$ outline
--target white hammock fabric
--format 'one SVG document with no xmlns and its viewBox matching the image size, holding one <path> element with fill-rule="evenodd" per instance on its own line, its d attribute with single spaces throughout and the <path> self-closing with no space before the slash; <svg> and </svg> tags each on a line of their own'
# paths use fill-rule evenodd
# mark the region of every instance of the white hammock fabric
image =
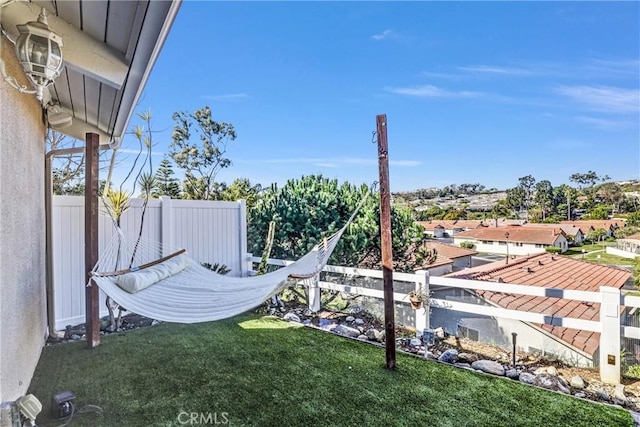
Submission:
<svg viewBox="0 0 640 427">
<path fill-rule="evenodd" d="M 249 277 L 230 277 L 213 272 L 191 259 L 188 267 L 136 293 L 131 293 L 121 288 L 116 282 L 117 276 L 106 276 L 94 275 L 93 280 L 105 294 L 109 296 L 123 308 L 149 318 L 176 323 L 194 323 L 218 320 L 236 315 L 258 306 L 271 296 L 276 294 L 289 285 L 313 276 L 322 270 L 344 229 L 328 240 L 327 248 L 317 246 L 310 252 L 294 263 L 267 274 Z"/>
<path fill-rule="evenodd" d="M 134 246 L 128 245 L 121 230 L 117 226 L 115 234 L 94 268 L 92 279 L 102 291 L 123 308 L 149 318 L 168 322 L 183 323 L 193 323 L 213 321 L 234 316 L 256 307 L 288 286 L 301 281 L 313 280 L 323 269 L 341 237 L 363 204 L 367 195 L 363 199 L 346 223 L 340 230 L 295 262 L 272 272 L 260 276 L 242 277 L 231 277 L 214 272 L 188 257 L 188 266 L 177 273 L 172 274 L 143 290 L 133 293 L 126 291 L 117 284 L 117 277 L 122 273 L 114 272 L 114 267 L 134 265 L 141 266 L 159 258 L 162 251 L 158 244 L 152 244 L 141 240 Z M 128 274 L 135 274 L 135 268 L 122 271 Z"/>
</svg>

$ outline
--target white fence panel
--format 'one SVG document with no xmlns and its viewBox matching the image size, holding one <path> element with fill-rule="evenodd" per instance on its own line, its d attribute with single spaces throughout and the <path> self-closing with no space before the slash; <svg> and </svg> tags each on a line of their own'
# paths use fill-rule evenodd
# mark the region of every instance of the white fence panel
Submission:
<svg viewBox="0 0 640 427">
<path fill-rule="evenodd" d="M 417 289 L 421 287 L 428 293 L 431 286 L 467 289 L 486 290 L 497 292 L 591 302 L 601 304 L 599 320 L 590 320 L 557 316 L 553 314 L 537 313 L 435 298 L 430 298 L 430 307 L 476 314 L 498 318 L 560 326 L 581 330 L 600 332 L 599 367 L 601 380 L 610 383 L 618 383 L 620 379 L 620 338 L 640 338 L 640 328 L 621 324 L 621 307 L 632 308 L 640 308 L 640 297 L 621 294 L 620 289 L 601 285 L 599 292 L 552 288 L 441 277 L 429 277 L 425 270 L 414 273 L 394 273 L 394 280 L 414 282 Z M 323 289 L 383 299 L 382 290 L 322 281 L 317 285 Z M 327 265 L 324 271 L 364 277 L 382 278 L 382 271 Z M 405 293 L 394 292 L 394 302 L 399 303 L 409 303 Z M 420 333 L 425 324 L 421 316 L 415 316 L 416 333 Z M 285 265 L 289 262 L 269 258 L 268 263 L 275 265 Z M 249 257 L 249 263 L 259 262 L 261 258 Z"/>
<path fill-rule="evenodd" d="M 232 202 L 206 201 L 186 201 L 164 198 L 149 200 L 143 224 L 142 239 L 161 244 L 170 251 L 184 248 L 195 261 L 224 264 L 230 269 L 230 275 L 246 275 L 247 267 L 245 260 L 247 247 L 246 220 L 246 206 L 244 201 Z M 55 196 L 53 200 L 52 219 L 53 231 L 53 270 L 56 329 L 64 329 L 66 325 L 73 325 L 85 322 L 84 223 L 84 196 Z M 130 207 L 121 219 L 120 225 L 128 242 L 135 242 L 142 222 L 143 199 L 132 199 Z M 99 252 L 103 250 L 115 232 L 113 222 L 100 202 L 99 241 Z M 100 292 L 100 316 L 108 314 L 105 304 L 105 295 Z M 159 249 L 145 255 L 149 260 L 158 259 L 163 255 Z"/>
</svg>

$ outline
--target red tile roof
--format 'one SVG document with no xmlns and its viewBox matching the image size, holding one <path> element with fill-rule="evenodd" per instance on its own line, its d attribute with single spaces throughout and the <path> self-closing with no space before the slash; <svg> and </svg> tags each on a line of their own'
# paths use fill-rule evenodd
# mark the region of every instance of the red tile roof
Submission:
<svg viewBox="0 0 640 427">
<path fill-rule="evenodd" d="M 463 257 L 468 256 L 476 255 L 477 253 L 475 250 L 464 248 L 457 246 L 442 243 L 438 242 L 432 242 L 430 241 L 425 243 L 431 249 L 436 249 L 438 256 L 442 255 L 450 259 L 454 259 Z"/>
<path fill-rule="evenodd" d="M 563 231 L 559 228 L 536 227 L 510 226 L 508 227 L 501 227 L 481 228 L 462 232 L 455 235 L 454 238 L 469 237 L 477 240 L 496 241 L 503 241 L 542 244 L 554 244 L 560 235 L 564 235 Z M 507 239 L 506 235 L 507 231 L 509 235 Z"/>
<path fill-rule="evenodd" d="M 582 234 L 586 234 L 586 231 L 582 230 L 578 227 L 573 224 L 562 224 L 540 223 L 528 223 L 522 225 L 526 227 L 551 228 L 559 228 L 563 230 L 565 234 L 575 236 L 576 236 L 579 230 Z"/>
<path fill-rule="evenodd" d="M 590 229 L 590 227 L 597 229 L 601 228 L 605 229 L 623 227 L 625 226 L 625 222 L 620 220 L 579 220 L 571 221 L 565 220 L 560 222 L 563 224 L 572 224 L 581 229 L 583 233 L 587 233 Z"/>
<path fill-rule="evenodd" d="M 505 283 L 572 290 L 592 291 L 597 292 L 602 285 L 621 288 L 631 276 L 631 272 L 619 268 L 595 264 L 563 256 L 543 253 L 522 258 L 505 265 L 503 261 L 496 262 L 450 274 L 446 276 L 465 279 L 489 281 L 495 282 L 499 279 Z M 599 321 L 599 304 L 548 297 L 521 296 L 496 292 L 476 290 L 475 293 L 490 302 L 501 307 L 557 316 Z M 535 325 L 579 350 L 592 355 L 598 350 L 600 334 L 595 332 L 583 331 L 557 326 L 537 324 Z"/>
<path fill-rule="evenodd" d="M 624 240 L 640 240 L 640 233 L 636 233 L 625 237 Z"/>
<path fill-rule="evenodd" d="M 433 230 L 435 227 L 440 226 L 446 229 L 473 229 L 486 226 L 483 222 L 483 220 L 433 220 L 431 221 L 418 221 L 417 223 L 423 226 L 427 230 Z"/>
</svg>

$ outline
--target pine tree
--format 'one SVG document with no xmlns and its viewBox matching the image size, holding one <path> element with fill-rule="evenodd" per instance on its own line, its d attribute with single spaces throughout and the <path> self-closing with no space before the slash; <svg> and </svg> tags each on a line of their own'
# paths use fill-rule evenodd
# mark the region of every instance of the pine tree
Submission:
<svg viewBox="0 0 640 427">
<path fill-rule="evenodd" d="M 164 158 L 161 162 L 156 172 L 155 176 L 156 180 L 152 193 L 153 197 L 167 196 L 174 198 L 180 198 L 180 187 L 178 179 L 174 177 L 174 173 L 171 161 L 167 158 Z"/>
</svg>

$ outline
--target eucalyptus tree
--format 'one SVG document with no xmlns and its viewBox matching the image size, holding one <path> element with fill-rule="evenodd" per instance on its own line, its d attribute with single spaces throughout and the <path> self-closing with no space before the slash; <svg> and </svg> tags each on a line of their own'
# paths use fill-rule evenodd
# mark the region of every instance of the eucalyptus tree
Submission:
<svg viewBox="0 0 640 427">
<path fill-rule="evenodd" d="M 206 106 L 201 109 L 196 110 L 192 113 L 186 112 L 175 112 L 172 117 L 175 122 L 172 134 L 172 141 L 170 145 L 170 154 L 178 167 L 185 171 L 185 192 L 189 192 L 187 196 L 194 199 L 212 200 L 214 193 L 214 186 L 217 173 L 221 170 L 231 165 L 231 160 L 226 157 L 227 144 L 236 139 L 236 133 L 232 123 L 218 122 L 212 119 L 211 109 Z"/>
<path fill-rule="evenodd" d="M 543 180 L 538 182 L 535 186 L 535 191 L 534 200 L 540 209 L 541 210 L 542 220 L 544 222 L 547 214 L 551 209 L 554 199 L 553 187 L 550 181 L 546 180 Z"/>
</svg>

